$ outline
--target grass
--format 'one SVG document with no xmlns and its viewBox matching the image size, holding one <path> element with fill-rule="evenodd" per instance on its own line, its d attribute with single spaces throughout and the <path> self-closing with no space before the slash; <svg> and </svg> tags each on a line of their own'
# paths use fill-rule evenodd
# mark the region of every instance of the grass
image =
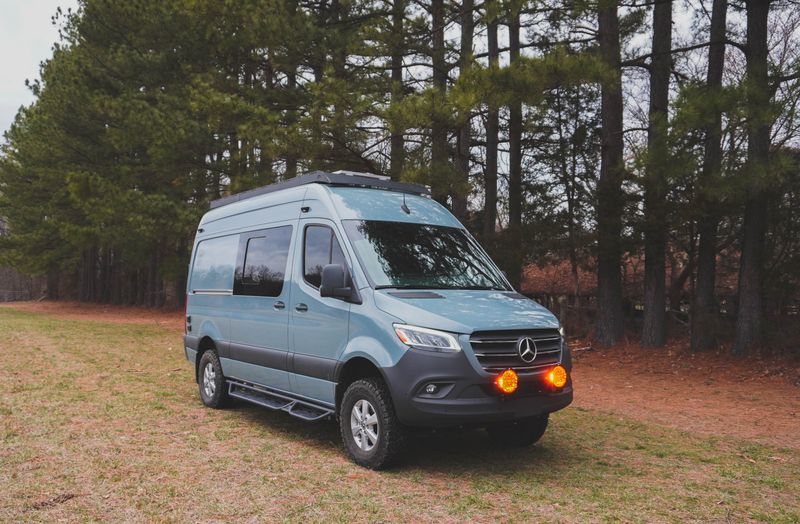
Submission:
<svg viewBox="0 0 800 524">
<path fill-rule="evenodd" d="M 388 472 L 371 472 L 352 465 L 343 453 L 334 423 L 305 423 L 283 414 L 245 405 L 219 412 L 201 406 L 189 363 L 184 360 L 179 333 L 159 327 L 58 320 L 53 317 L 0 309 L 0 329 L 4 342 L 0 390 L 0 521 L 320 521 L 390 521 L 641 522 L 730 521 L 799 522 L 800 514 L 800 453 L 724 438 L 711 438 L 572 407 L 554 415 L 548 432 L 537 446 L 524 450 L 504 451 L 492 449 L 480 431 L 448 432 L 415 439 L 402 467 Z"/>
</svg>

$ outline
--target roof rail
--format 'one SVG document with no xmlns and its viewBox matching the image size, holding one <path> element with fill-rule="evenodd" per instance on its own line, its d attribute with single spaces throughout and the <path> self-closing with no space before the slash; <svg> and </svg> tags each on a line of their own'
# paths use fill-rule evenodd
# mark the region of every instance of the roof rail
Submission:
<svg viewBox="0 0 800 524">
<path fill-rule="evenodd" d="M 258 196 L 286 189 L 315 183 L 336 186 L 358 187 L 380 189 L 424 196 L 430 196 L 430 189 L 426 186 L 419 184 L 397 182 L 390 179 L 371 174 L 340 171 L 333 173 L 317 171 L 308 174 L 299 176 L 291 179 L 220 198 L 210 203 L 210 208 L 215 209 L 230 204 Z"/>
</svg>

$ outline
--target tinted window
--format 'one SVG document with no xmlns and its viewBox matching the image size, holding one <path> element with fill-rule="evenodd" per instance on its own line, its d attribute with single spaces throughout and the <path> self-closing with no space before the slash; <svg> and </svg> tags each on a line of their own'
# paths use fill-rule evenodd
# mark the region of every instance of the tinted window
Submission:
<svg viewBox="0 0 800 524">
<path fill-rule="evenodd" d="M 231 290 L 233 285 L 234 267 L 239 240 L 238 234 L 201 241 L 197 246 L 191 277 L 191 290 Z"/>
<path fill-rule="evenodd" d="M 321 283 L 322 270 L 326 264 L 339 264 L 346 268 L 346 261 L 340 245 L 331 228 L 324 226 L 319 226 L 315 225 L 306 227 L 305 233 L 304 256 L 304 279 L 311 285 L 318 288 Z"/>
<path fill-rule="evenodd" d="M 344 224 L 346 233 L 361 262 L 377 287 L 463 289 L 508 290 L 500 271 L 466 232 L 458 228 L 412 223 L 346 220 Z"/>
<path fill-rule="evenodd" d="M 282 293 L 292 232 L 292 226 L 284 226 L 258 232 L 243 236 L 240 246 L 242 261 L 237 266 L 234 294 L 276 297 Z"/>
</svg>

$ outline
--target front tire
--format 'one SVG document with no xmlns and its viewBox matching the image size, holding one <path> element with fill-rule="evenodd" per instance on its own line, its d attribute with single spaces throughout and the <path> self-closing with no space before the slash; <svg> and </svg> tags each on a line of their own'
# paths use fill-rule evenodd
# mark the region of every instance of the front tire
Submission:
<svg viewBox="0 0 800 524">
<path fill-rule="evenodd" d="M 547 428 L 549 419 L 549 414 L 543 414 L 543 415 L 516 420 L 511 422 L 495 424 L 486 428 L 490 438 L 495 444 L 505 447 L 522 447 L 529 446 L 539 441 L 544 434 Z"/>
<path fill-rule="evenodd" d="M 201 399 L 206 406 L 217 409 L 225 407 L 230 404 L 230 399 L 226 387 L 226 382 L 222 372 L 220 361 L 218 356 L 214 351 L 208 350 L 201 357 L 198 369 L 198 384 Z"/>
<path fill-rule="evenodd" d="M 363 467 L 375 470 L 383 469 L 391 464 L 401 450 L 405 439 L 405 431 L 395 414 L 389 391 L 380 379 L 370 378 L 353 382 L 345 391 L 339 413 L 340 433 L 346 450 L 354 462 Z"/>
</svg>

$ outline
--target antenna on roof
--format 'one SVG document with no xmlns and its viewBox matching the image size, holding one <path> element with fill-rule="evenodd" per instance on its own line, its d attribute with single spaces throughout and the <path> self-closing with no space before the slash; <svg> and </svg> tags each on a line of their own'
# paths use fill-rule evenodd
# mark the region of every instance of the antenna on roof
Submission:
<svg viewBox="0 0 800 524">
<path fill-rule="evenodd" d="M 406 201 L 406 196 L 404 192 L 403 194 L 403 203 L 401 207 L 402 210 L 407 214 L 411 214 L 411 211 L 409 207 L 407 206 Z"/>
</svg>

